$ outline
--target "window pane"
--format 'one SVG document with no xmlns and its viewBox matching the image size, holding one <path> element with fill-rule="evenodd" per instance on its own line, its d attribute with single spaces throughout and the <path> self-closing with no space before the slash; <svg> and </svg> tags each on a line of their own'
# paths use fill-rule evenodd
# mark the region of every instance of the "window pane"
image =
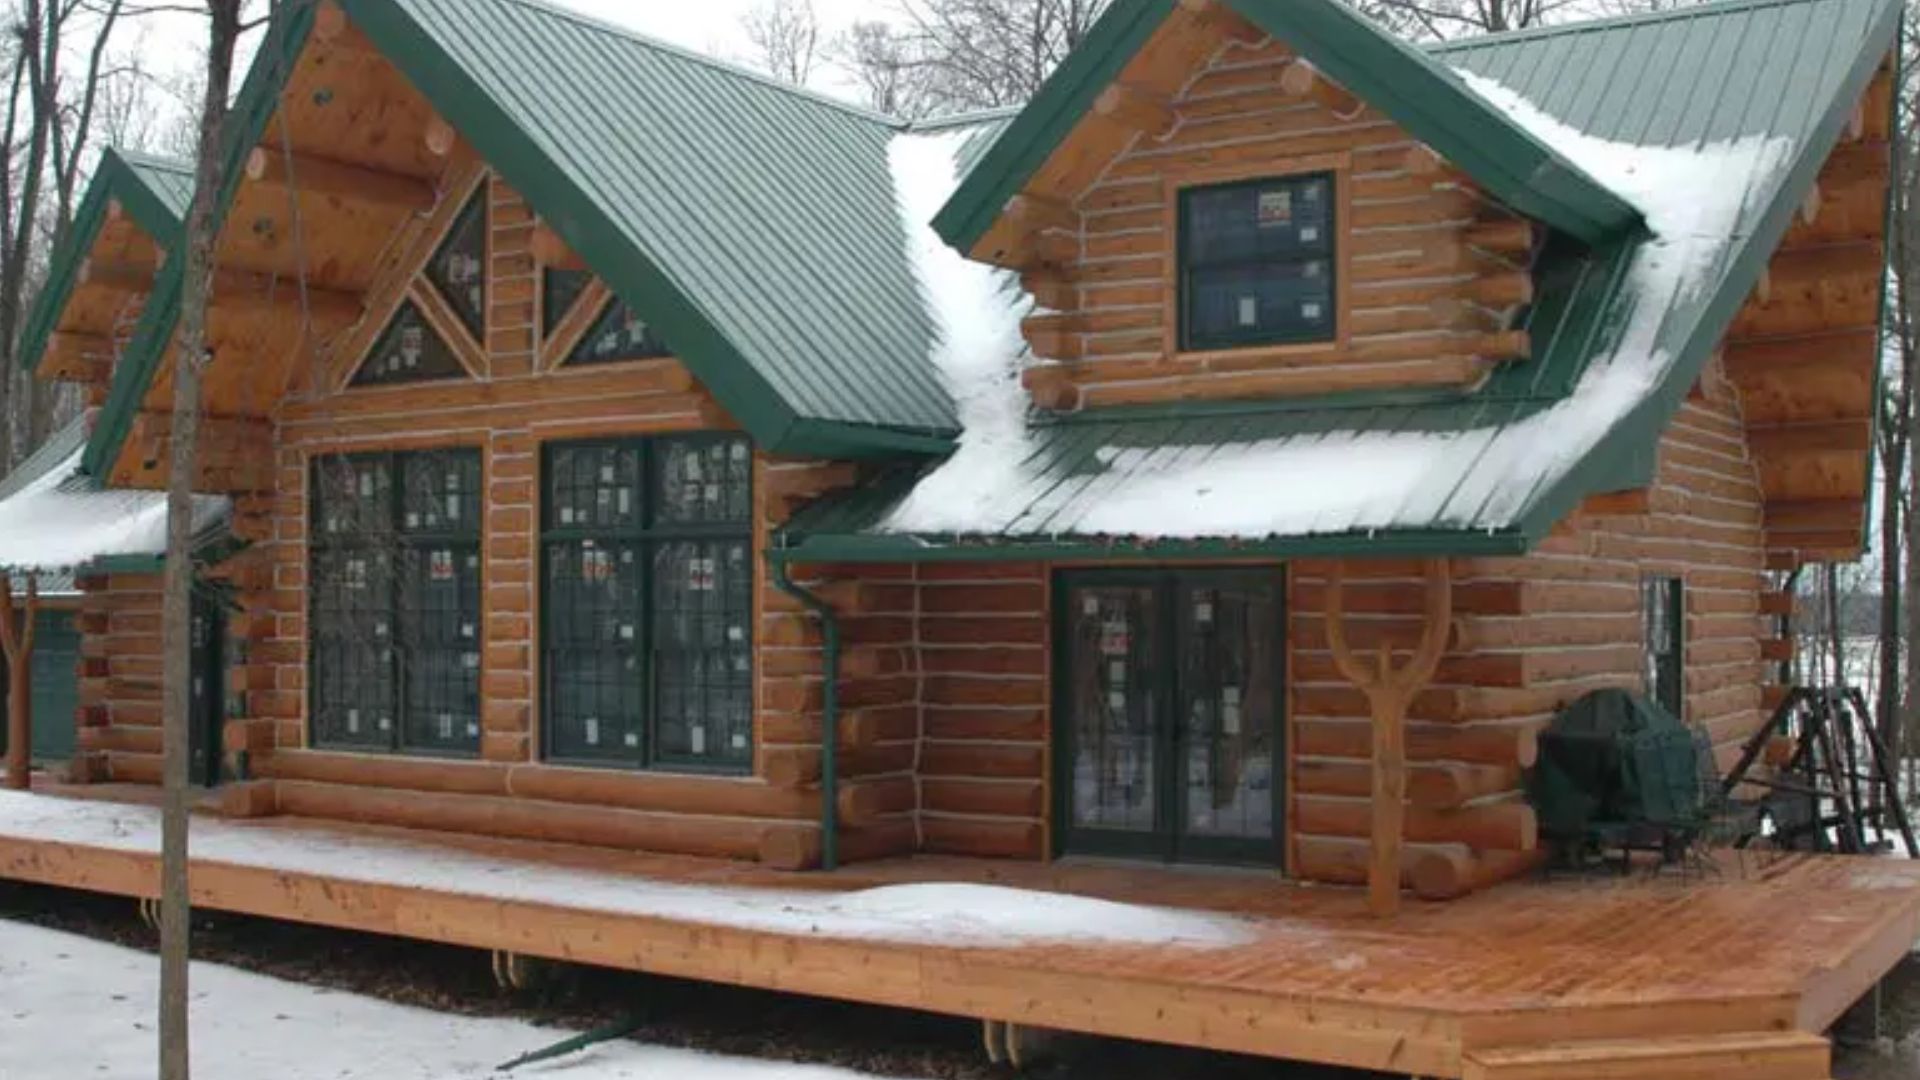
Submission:
<svg viewBox="0 0 1920 1080">
<path fill-rule="evenodd" d="M 388 385 L 464 377 L 468 373 L 450 348 L 428 324 L 415 305 L 410 301 L 403 304 L 351 381 L 352 386 Z"/>
<path fill-rule="evenodd" d="M 1178 722 L 1185 754 L 1184 826 L 1188 833 L 1264 841 L 1274 834 L 1274 744 L 1279 612 L 1278 599 L 1272 587 L 1230 586 L 1219 588 L 1182 588 L 1179 595 L 1181 669 Z"/>
<path fill-rule="evenodd" d="M 644 564 L 636 544 L 585 540 L 549 543 L 546 547 L 544 663 L 548 690 L 545 717 L 549 755 L 561 759 L 609 759 L 638 763 L 642 752 L 644 686 L 640 662 L 641 613 Z"/>
<path fill-rule="evenodd" d="M 1274 260 L 1299 260 L 1332 254 L 1332 177 L 1323 175 L 1201 189 L 1186 192 L 1183 245 L 1189 267 Z"/>
<path fill-rule="evenodd" d="M 559 323 L 568 316 L 592 279 L 592 275 L 589 271 L 548 268 L 544 271 L 543 322 L 543 334 L 551 336 Z"/>
<path fill-rule="evenodd" d="M 1195 270 L 1189 275 L 1187 341 L 1190 348 L 1212 348 L 1251 343 L 1278 343 L 1327 339 L 1334 333 L 1334 299 L 1332 265 L 1328 260 Z"/>
<path fill-rule="evenodd" d="M 399 582 L 399 666 L 406 697 L 402 743 L 405 747 L 441 752 L 474 752 L 479 749 L 480 609 L 480 563 L 477 543 L 413 545 L 401 551 Z"/>
<path fill-rule="evenodd" d="M 637 444 L 607 445 L 602 444 L 552 448 L 548 461 L 548 498 L 545 510 L 548 527 L 566 530 L 598 530 L 631 528 L 640 525 L 640 497 L 641 449 Z"/>
<path fill-rule="evenodd" d="M 316 458 L 313 466 L 314 516 L 314 544 L 367 543 L 390 532 L 391 472 L 389 459 L 383 456 L 333 456 Z"/>
<path fill-rule="evenodd" d="M 391 566 L 384 552 L 374 547 L 315 551 L 311 584 L 313 673 L 312 738 L 317 746 L 390 748 L 394 730 L 392 630 L 390 619 Z"/>
<path fill-rule="evenodd" d="M 672 761 L 738 763 L 751 759 L 751 569 L 746 541 L 668 543 L 659 547 L 655 556 L 655 607 L 653 656 L 656 673 L 656 757 Z"/>
<path fill-rule="evenodd" d="M 610 302 L 606 310 L 593 325 L 568 357 L 566 363 L 570 365 L 584 365 L 670 356 L 671 351 L 660 337 L 624 303 L 616 299 Z"/>
<path fill-rule="evenodd" d="M 484 337 L 486 295 L 487 187 L 483 184 L 463 210 L 425 269 L 426 275 L 476 340 Z"/>
<path fill-rule="evenodd" d="M 403 478 L 401 531 L 408 533 L 456 534 L 478 536 L 480 528 L 480 456 L 475 450 L 407 454 L 401 459 Z"/>
<path fill-rule="evenodd" d="M 660 440 L 656 444 L 655 523 L 666 524 L 745 522 L 750 520 L 751 453 L 745 438 Z"/>
</svg>

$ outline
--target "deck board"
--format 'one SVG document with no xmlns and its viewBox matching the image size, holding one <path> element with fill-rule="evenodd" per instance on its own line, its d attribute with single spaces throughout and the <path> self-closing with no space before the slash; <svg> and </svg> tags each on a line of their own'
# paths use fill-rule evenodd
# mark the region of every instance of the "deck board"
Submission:
<svg viewBox="0 0 1920 1080">
<path fill-rule="evenodd" d="M 1710 1036 L 1823 1029 L 1920 940 L 1920 863 L 1838 857 L 1726 858 L 1711 875 L 1520 881 L 1445 905 L 1415 904 L 1390 921 L 1368 916 L 1363 891 L 1293 885 L 1270 875 L 1077 862 L 1029 864 L 930 856 L 859 865 L 830 874 L 793 875 L 742 864 L 282 819 L 209 823 L 266 850 L 330 844 L 429 846 L 541 881 L 580 871 L 634 882 L 838 892 L 931 881 L 978 883 L 1239 916 L 1249 920 L 1251 942 L 1228 949 L 1118 941 L 993 945 L 850 939 L 596 909 L 566 896 L 506 896 L 196 858 L 192 875 L 195 903 L 211 908 L 714 981 L 1267 1055 L 1457 1077 L 1475 1052 L 1585 1040 Z M 0 877 L 130 895 L 151 895 L 158 877 L 153 852 L 58 838 L 58 829 L 10 827 L 0 814 Z"/>
</svg>

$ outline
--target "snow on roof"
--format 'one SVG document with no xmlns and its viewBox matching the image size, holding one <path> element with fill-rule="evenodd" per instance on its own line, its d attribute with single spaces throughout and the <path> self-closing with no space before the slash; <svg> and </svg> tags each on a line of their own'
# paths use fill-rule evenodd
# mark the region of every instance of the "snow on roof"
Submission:
<svg viewBox="0 0 1920 1080">
<path fill-rule="evenodd" d="M 164 555 L 166 548 L 166 495 L 162 492 L 98 489 L 80 471 L 84 448 L 77 448 L 48 470 L 0 502 L 0 565 L 16 570 L 57 570 L 77 567 L 105 557 Z M 221 520 L 230 510 L 225 497 L 194 496 L 193 532 L 197 534 Z"/>
<path fill-rule="evenodd" d="M 1498 82 L 1462 71 L 1466 85 L 1632 204 L 1643 214 L 1650 235 L 1637 246 L 1603 351 L 1593 357 L 1570 394 L 1519 422 L 1439 431 L 1331 430 L 1258 442 L 1099 447 L 1094 453 L 1107 472 L 1093 484 L 1060 485 L 1026 424 L 1016 320 L 992 289 L 1000 275 L 925 241 L 923 198 L 946 167 L 942 146 L 896 142 L 894 164 L 922 281 L 939 304 L 944 329 L 937 363 L 953 384 L 966 426 L 957 453 L 923 479 L 876 527 L 883 533 L 1020 535 L 1022 526 L 1044 521 L 1047 535 L 1127 536 L 1147 539 L 1262 538 L 1434 526 L 1493 529 L 1511 526 L 1539 492 L 1558 482 L 1663 381 L 1676 358 L 1662 340 L 1668 318 L 1709 284 L 1735 237 L 1750 195 L 1790 159 L 1791 138 L 1757 136 L 1699 145 L 1651 146 L 1600 140 L 1566 125 Z"/>
<path fill-rule="evenodd" d="M 399 839 L 308 825 L 252 824 L 196 818 L 193 824 L 194 858 L 209 862 L 534 903 L 558 903 L 589 910 L 792 935 L 976 947 L 1014 947 L 1037 941 L 1165 944 L 1217 949 L 1243 944 L 1255 937 L 1253 925 L 1239 918 L 992 886 L 965 884 L 915 884 L 846 892 L 677 883 L 529 860 L 488 857 Z M 156 807 L 63 799 L 0 791 L 0 836 L 124 851 L 158 852 L 160 817 Z"/>
</svg>

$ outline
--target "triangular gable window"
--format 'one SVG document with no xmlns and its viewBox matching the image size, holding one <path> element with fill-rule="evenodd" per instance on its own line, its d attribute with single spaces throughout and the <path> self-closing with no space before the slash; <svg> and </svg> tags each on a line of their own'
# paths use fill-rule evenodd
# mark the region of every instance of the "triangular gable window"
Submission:
<svg viewBox="0 0 1920 1080">
<path fill-rule="evenodd" d="M 483 337 L 486 305 L 487 189 L 483 184 L 460 214 L 424 270 L 426 276 L 477 341 Z"/>
<path fill-rule="evenodd" d="M 565 363 L 569 365 L 587 365 L 664 357 L 673 355 L 665 342 L 623 302 L 616 299 L 610 302 L 604 312 L 569 355 Z"/>
<path fill-rule="evenodd" d="M 543 318 L 543 334 L 548 337 L 552 336 L 562 321 L 571 313 L 592 280 L 591 271 L 547 268 L 544 275 Z"/>
<path fill-rule="evenodd" d="M 468 373 L 453 351 L 428 323 L 414 303 L 409 301 L 402 305 L 351 381 L 352 386 L 380 386 L 465 377 Z"/>
</svg>

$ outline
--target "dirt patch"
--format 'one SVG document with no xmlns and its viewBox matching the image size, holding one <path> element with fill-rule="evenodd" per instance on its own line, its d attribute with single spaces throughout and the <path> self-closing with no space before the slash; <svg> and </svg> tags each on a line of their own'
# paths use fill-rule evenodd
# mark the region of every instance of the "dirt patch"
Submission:
<svg viewBox="0 0 1920 1080">
<path fill-rule="evenodd" d="M 195 913 L 194 958 L 280 978 L 460 1015 L 515 1018 L 561 1029 L 592 1030 L 632 1018 L 640 1024 L 630 1037 L 646 1043 L 768 1059 L 840 1066 L 884 1075 L 942 1080 L 1002 1080 L 1010 1074 L 984 1062 L 979 1024 L 943 1016 L 579 966 L 533 965 L 534 989 L 506 992 L 494 980 L 489 954 L 473 950 L 213 912 Z M 1027 1074 L 1053 1080 L 1104 1080 L 1116 1076 L 1148 1076 L 1165 1080 L 1377 1080 L 1379 1074 L 1276 1063 L 1270 1060 L 1112 1040 L 1076 1040 L 1064 1049 L 1065 1060 Z M 136 904 L 125 899 L 0 881 L 0 918 L 56 929 L 147 951 L 155 949 L 156 935 L 138 919 Z"/>
</svg>

